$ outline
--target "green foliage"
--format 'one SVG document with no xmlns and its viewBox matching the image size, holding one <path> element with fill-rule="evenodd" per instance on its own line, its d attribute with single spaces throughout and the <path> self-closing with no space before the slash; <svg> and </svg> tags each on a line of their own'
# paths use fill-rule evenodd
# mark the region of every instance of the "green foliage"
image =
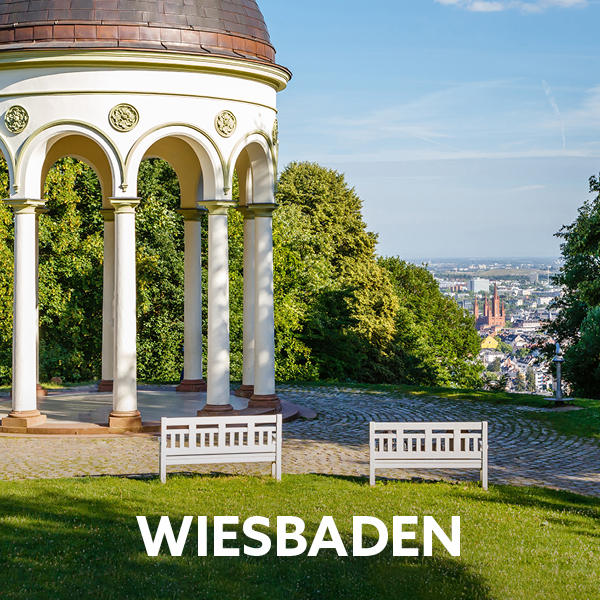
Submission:
<svg viewBox="0 0 600 600">
<path fill-rule="evenodd" d="M 180 205 L 178 180 L 174 171 L 167 162 L 157 159 L 142 161 L 138 178 L 138 191 L 141 201 L 136 213 L 137 281 L 137 307 L 138 377 L 147 380 L 178 381 L 183 364 L 182 349 L 183 341 L 184 293 L 184 220 L 176 211 Z"/>
<path fill-rule="evenodd" d="M 508 354 L 512 354 L 513 352 L 513 347 L 509 344 L 505 342 L 501 339 L 498 337 L 493 338 L 498 342 L 498 348 L 497 346 L 498 351 Z"/>
<path fill-rule="evenodd" d="M 593 338 L 599 332 L 594 324 L 597 317 L 589 312 L 600 305 L 600 178 L 593 175 L 590 179 L 590 193 L 596 194 L 592 200 L 587 200 L 579 210 L 577 218 L 572 224 L 563 226 L 556 236 L 564 240 L 560 247 L 564 262 L 558 275 L 552 279 L 555 284 L 563 286 L 564 294 L 552 302 L 550 307 L 561 310 L 557 319 L 546 325 L 545 331 L 565 348 L 564 378 L 571 386 L 575 394 L 585 395 L 596 398 L 600 398 L 600 389 L 595 383 L 596 374 L 600 366 L 600 354 L 596 350 L 600 345 L 600 336 L 597 340 Z M 554 344 L 549 344 L 544 351 L 549 360 L 554 354 Z"/>
<path fill-rule="evenodd" d="M 522 373 L 518 371 L 515 378 L 515 383 L 516 391 L 521 392 L 525 391 L 526 389 L 526 383 L 525 378 Z"/>
<path fill-rule="evenodd" d="M 487 367 L 487 371 L 499 373 L 501 370 L 501 362 L 499 358 L 497 358 Z"/>
<path fill-rule="evenodd" d="M 566 349 L 564 356 L 565 361 L 563 369 L 563 375 L 567 380 L 577 382 L 578 393 L 590 397 L 598 397 L 598 391 L 600 387 L 600 305 L 590 308 L 580 327 L 579 337 L 576 343 Z"/>
<path fill-rule="evenodd" d="M 6 383 L 10 382 L 12 371 L 12 321 L 13 315 L 12 311 L 13 303 L 13 257 L 14 231 L 12 213 L 10 208 L 0 201 L 0 383 Z M 0 193 L 4 199 L 9 196 L 8 168 L 4 159 L 0 159 Z"/>
<path fill-rule="evenodd" d="M 479 387 L 482 367 L 476 359 L 480 348 L 480 340 L 474 326 L 474 319 L 469 313 L 441 293 L 435 279 L 425 268 L 404 262 L 398 258 L 381 258 L 379 264 L 386 269 L 399 304 L 396 316 L 396 332 L 394 338 L 394 358 L 399 372 L 403 372 L 407 382 L 429 385 L 444 385 L 462 387 Z"/>
<path fill-rule="evenodd" d="M 471 316 L 441 294 L 435 281 L 427 270 L 394 258 L 378 259 L 375 254 L 376 235 L 368 231 L 361 213 L 361 201 L 339 173 L 312 163 L 292 163 L 281 173 L 277 196 L 280 207 L 273 216 L 276 371 L 278 381 L 323 379 L 477 387 L 482 369 L 475 359 L 480 347 Z M 103 222 L 99 212 L 103 201 L 99 182 L 89 166 L 67 157 L 55 164 L 47 178 L 45 193 L 51 213 L 40 217 L 41 374 L 44 379 L 56 376 L 71 381 L 99 378 L 101 365 Z M 138 377 L 148 380 L 177 381 L 182 367 L 184 283 L 184 223 L 177 211 L 180 203 L 179 184 L 174 170 L 163 160 L 153 159 L 142 162 L 137 186 L 141 202 L 136 212 L 137 282 Z M 238 380 L 242 377 L 243 308 L 243 215 L 231 209 L 229 219 L 231 377 Z M 0 297 L 0 377 L 6 382 L 10 376 L 12 284 L 12 218 L 4 205 L 0 209 L 0 250 L 2 287 Z M 203 217 L 203 256 L 207 256 L 207 217 Z M 233 198 L 238 199 L 238 179 L 234 177 Z M 7 185 L 6 169 L 0 173 L 0 185 Z M 207 313 L 205 298 L 203 315 L 205 334 Z M 203 283 L 206 290 L 207 270 L 203 266 Z"/>
<path fill-rule="evenodd" d="M 101 190 L 97 177 L 86 164 L 71 158 L 63 158 L 50 169 L 45 183 L 44 195 L 49 213 L 39 216 L 39 292 L 40 314 L 40 376 L 42 380 L 57 376 L 72 381 L 88 380 L 97 377 L 101 363 L 103 239 L 101 209 Z"/>
<path fill-rule="evenodd" d="M 536 385 L 536 379 L 534 370 L 529 366 L 526 371 L 525 380 L 526 378 L 526 387 L 527 391 L 531 392 L 535 392 L 537 388 Z"/>
</svg>

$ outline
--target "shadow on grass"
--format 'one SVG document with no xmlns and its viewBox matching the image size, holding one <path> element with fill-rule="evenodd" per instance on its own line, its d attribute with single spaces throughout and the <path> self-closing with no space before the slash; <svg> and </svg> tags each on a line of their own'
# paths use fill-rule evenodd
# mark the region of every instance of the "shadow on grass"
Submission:
<svg viewBox="0 0 600 600">
<path fill-rule="evenodd" d="M 135 516 L 146 515 L 153 534 L 161 515 L 169 514 L 176 535 L 185 514 L 228 514 L 229 499 L 212 497 L 210 506 L 203 506 L 203 499 L 195 496 L 186 501 L 181 495 L 182 485 L 166 491 L 155 481 L 97 480 L 36 484 L 29 486 L 3 485 L 0 489 L 0 548 L 3 564 L 0 574 L 1 598 L 54 599 L 92 598 L 105 600 L 122 599 L 252 599 L 287 600 L 392 598 L 396 599 L 427 600 L 434 598 L 460 598 L 490 600 L 491 596 L 485 582 L 460 561 L 441 553 L 433 558 L 394 558 L 389 545 L 379 556 L 363 558 L 340 557 L 332 550 L 322 550 L 317 557 L 276 557 L 273 530 L 269 531 L 274 547 L 266 556 L 258 558 L 245 556 L 226 558 L 212 556 L 212 528 L 208 531 L 209 557 L 198 557 L 194 522 L 182 558 L 165 554 L 166 542 L 160 556 L 147 557 Z M 305 518 L 309 546 L 321 518 Z M 242 535 L 241 525 L 237 530 L 238 541 L 233 546 L 254 545 Z M 351 550 L 351 534 L 347 531 L 342 533 L 347 549 Z M 366 538 L 365 546 L 374 544 L 375 540 Z"/>
</svg>

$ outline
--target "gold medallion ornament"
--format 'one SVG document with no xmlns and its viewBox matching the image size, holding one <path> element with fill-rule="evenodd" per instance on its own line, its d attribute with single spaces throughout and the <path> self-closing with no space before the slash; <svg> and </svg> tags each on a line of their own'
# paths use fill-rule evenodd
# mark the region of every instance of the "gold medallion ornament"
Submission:
<svg viewBox="0 0 600 600">
<path fill-rule="evenodd" d="M 4 120 L 7 130 L 14 134 L 21 133 L 27 127 L 29 120 L 29 116 L 25 108 L 15 105 L 8 109 L 5 115 Z"/>
<path fill-rule="evenodd" d="M 272 132 L 272 140 L 274 145 L 277 145 L 278 141 L 278 121 L 279 120 L 275 119 Z"/>
<path fill-rule="evenodd" d="M 230 137 L 235 131 L 237 126 L 237 122 L 236 118 L 232 112 L 225 110 L 218 114 L 215 120 L 215 126 L 217 131 L 221 136 L 226 137 Z"/>
<path fill-rule="evenodd" d="M 134 107 L 128 104 L 119 104 L 112 109 L 109 114 L 109 122 L 114 129 L 121 132 L 131 131 L 139 122 L 139 113 Z"/>
</svg>

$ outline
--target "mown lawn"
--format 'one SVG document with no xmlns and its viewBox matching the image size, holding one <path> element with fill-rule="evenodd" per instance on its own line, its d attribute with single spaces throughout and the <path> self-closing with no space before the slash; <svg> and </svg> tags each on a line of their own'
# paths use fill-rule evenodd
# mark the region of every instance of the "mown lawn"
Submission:
<svg viewBox="0 0 600 600">
<path fill-rule="evenodd" d="M 39 599 L 241 599 L 290 600 L 313 599 L 401 599 L 420 600 L 455 599 L 516 600 L 521 599 L 594 600 L 600 598 L 600 500 L 542 489 L 493 486 L 487 494 L 474 484 L 386 482 L 371 490 L 366 480 L 312 475 L 285 476 L 281 484 L 269 478 L 212 476 L 170 476 L 165 486 L 156 481 L 109 478 L 0 482 L 0 598 Z M 309 544 L 323 515 L 333 516 L 350 555 L 352 546 L 352 515 L 366 515 L 381 518 L 391 530 L 392 516 L 432 515 L 449 534 L 451 515 L 461 516 L 462 556 L 453 558 L 436 540 L 433 557 L 393 558 L 391 544 L 377 557 L 338 557 L 334 550 L 322 550 L 317 557 L 277 557 L 274 549 L 264 557 L 211 557 L 212 519 L 215 515 L 240 516 L 237 546 L 252 543 L 242 535 L 241 523 L 250 516 L 261 515 L 271 520 L 270 534 L 274 541 L 276 516 L 293 515 L 305 520 Z M 177 535 L 183 515 L 209 516 L 209 557 L 198 557 L 194 523 L 182 557 L 172 557 L 166 552 L 155 558 L 147 557 L 136 520 L 137 515 L 147 516 L 153 533 L 161 515 L 170 515 Z M 415 547 L 422 545 L 422 534 L 418 526 Z"/>
</svg>

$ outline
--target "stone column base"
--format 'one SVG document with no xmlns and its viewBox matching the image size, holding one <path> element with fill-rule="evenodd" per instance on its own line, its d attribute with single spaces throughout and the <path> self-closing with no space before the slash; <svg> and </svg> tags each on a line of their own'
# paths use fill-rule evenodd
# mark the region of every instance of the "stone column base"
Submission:
<svg viewBox="0 0 600 600">
<path fill-rule="evenodd" d="M 235 396 L 239 397 L 243 397 L 249 399 L 253 396 L 254 392 L 254 385 L 244 384 L 243 384 L 236 390 L 235 391 Z"/>
<path fill-rule="evenodd" d="M 112 433 L 127 432 L 137 432 L 141 431 L 142 425 L 142 419 L 139 411 L 123 412 L 112 411 L 109 416 L 109 423 L 108 425 Z"/>
<path fill-rule="evenodd" d="M 273 409 L 273 412 L 277 412 L 281 411 L 281 402 L 279 398 L 276 394 L 268 395 L 259 395 L 253 394 L 248 405 L 248 408 L 254 408 Z"/>
<path fill-rule="evenodd" d="M 206 382 L 202 379 L 196 380 L 191 380 L 183 379 L 180 384 L 176 388 L 176 392 L 207 392 L 207 386 Z"/>
<path fill-rule="evenodd" d="M 230 404 L 222 405 L 211 405 L 207 404 L 203 409 L 197 412 L 197 416 L 200 417 L 225 416 L 235 416 L 239 415 L 239 411 L 233 409 L 233 408 Z"/>
<path fill-rule="evenodd" d="M 100 392 L 108 392 L 112 393 L 113 391 L 113 380 L 101 380 L 98 385 L 97 391 Z"/>
<path fill-rule="evenodd" d="M 5 433 L 27 433 L 27 429 L 41 424 L 45 422 L 47 418 L 46 415 L 42 415 L 37 409 L 32 411 L 11 411 L 8 416 L 2 419 L 2 431 Z"/>
</svg>

